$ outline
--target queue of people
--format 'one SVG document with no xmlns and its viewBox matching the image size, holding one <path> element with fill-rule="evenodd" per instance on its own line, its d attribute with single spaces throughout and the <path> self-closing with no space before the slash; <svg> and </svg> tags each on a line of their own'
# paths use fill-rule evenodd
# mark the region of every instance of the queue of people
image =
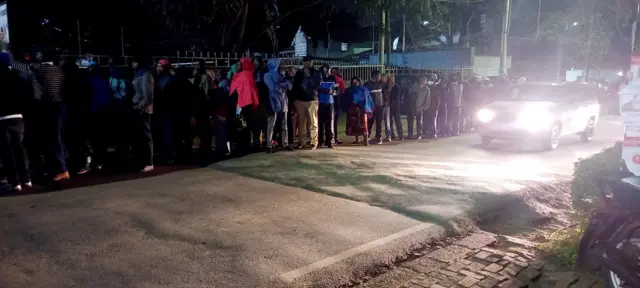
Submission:
<svg viewBox="0 0 640 288">
<path fill-rule="evenodd" d="M 376 70 L 365 83 L 355 76 L 347 89 L 339 69 L 325 65 L 316 69 L 311 58 L 303 58 L 303 68 L 281 67 L 279 59 L 243 58 L 229 68 L 210 73 L 202 60 L 193 67 L 172 66 L 166 58 L 158 61 L 152 69 L 141 59 L 134 60 L 130 68 L 123 69 L 111 64 L 106 70 L 91 61 L 85 70 L 77 66 L 76 59 L 65 59 L 59 62 L 39 52 L 33 60 L 27 53 L 20 58 L 0 53 L 0 84 L 6 92 L 0 98 L 0 143 L 2 170 L 0 178 L 16 191 L 31 187 L 31 179 L 56 182 L 70 179 L 73 174 L 85 174 L 112 164 L 114 169 L 133 168 L 142 172 L 153 172 L 155 163 L 194 162 L 208 164 L 214 157 L 259 150 L 269 153 L 302 149 L 332 148 L 342 143 L 338 140 L 338 120 L 345 111 L 346 135 L 355 137 L 355 143 L 364 144 L 404 140 L 405 131 L 400 116 L 405 109 L 408 115 L 407 138 L 437 137 L 459 134 L 467 125 L 469 113 L 462 108 L 470 94 L 459 74 L 442 77 L 435 74 L 421 76 L 415 83 L 397 83 L 393 75 L 386 77 Z M 194 139 L 199 139 L 198 156 L 194 158 Z M 374 124 L 376 128 L 376 135 L 370 135 Z M 113 148 L 115 157 L 107 156 Z"/>
</svg>

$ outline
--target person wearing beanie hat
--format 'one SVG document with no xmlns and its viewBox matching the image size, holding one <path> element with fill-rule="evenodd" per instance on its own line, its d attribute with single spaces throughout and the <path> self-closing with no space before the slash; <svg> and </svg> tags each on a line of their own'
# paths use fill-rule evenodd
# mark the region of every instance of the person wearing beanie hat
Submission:
<svg viewBox="0 0 640 288">
<path fill-rule="evenodd" d="M 0 87 L 2 87 L 3 92 L 0 98 L 0 154 L 8 182 L 11 186 L 14 192 L 21 192 L 24 186 L 29 189 L 32 186 L 29 174 L 27 157 L 23 142 L 24 138 L 24 127 L 23 118 L 24 102 L 28 99 L 29 87 L 29 83 L 21 77 L 18 72 L 11 70 L 10 65 L 10 56 L 6 53 L 2 52 L 0 55 Z"/>
</svg>

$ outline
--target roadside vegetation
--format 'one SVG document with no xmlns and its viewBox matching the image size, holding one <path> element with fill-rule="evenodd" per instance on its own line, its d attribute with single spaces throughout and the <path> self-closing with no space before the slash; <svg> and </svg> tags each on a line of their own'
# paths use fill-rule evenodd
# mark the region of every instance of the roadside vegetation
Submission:
<svg viewBox="0 0 640 288">
<path fill-rule="evenodd" d="M 549 235 L 544 243 L 540 244 L 538 248 L 542 250 L 548 258 L 556 264 L 562 267 L 573 267 L 576 262 L 579 243 L 586 229 L 591 212 L 598 204 L 598 199 L 603 192 L 606 193 L 610 186 L 628 175 L 621 171 L 621 163 L 622 143 L 618 142 L 612 147 L 607 148 L 598 153 L 587 158 L 581 159 L 575 163 L 572 184 L 571 183 L 572 213 L 572 223 L 568 226 L 555 231 Z"/>
</svg>

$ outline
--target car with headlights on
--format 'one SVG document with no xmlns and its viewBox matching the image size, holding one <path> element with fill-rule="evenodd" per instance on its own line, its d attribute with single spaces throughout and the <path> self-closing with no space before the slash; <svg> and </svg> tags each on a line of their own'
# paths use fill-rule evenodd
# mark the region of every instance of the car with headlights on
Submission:
<svg viewBox="0 0 640 288">
<path fill-rule="evenodd" d="M 561 137 L 569 135 L 579 135 L 582 141 L 586 142 L 592 140 L 595 126 L 598 120 L 600 112 L 600 107 L 597 100 L 597 91 L 594 86 L 588 84 L 566 83 L 523 83 L 510 86 L 492 102 L 481 107 L 477 112 L 478 132 L 484 145 L 494 140 L 538 141 L 546 151 L 557 148 Z"/>
</svg>

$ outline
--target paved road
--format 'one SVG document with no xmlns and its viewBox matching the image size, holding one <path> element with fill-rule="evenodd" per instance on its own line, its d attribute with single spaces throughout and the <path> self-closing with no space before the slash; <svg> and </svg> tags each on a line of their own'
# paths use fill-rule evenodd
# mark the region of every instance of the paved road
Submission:
<svg viewBox="0 0 640 288">
<path fill-rule="evenodd" d="M 351 275 L 361 273 L 369 266 L 391 261 L 414 246 L 443 233 L 449 219 L 499 195 L 531 182 L 544 182 L 570 175 L 573 159 L 591 154 L 612 143 L 622 135 L 621 124 L 606 118 L 598 128 L 597 140 L 587 145 L 564 140 L 560 149 L 545 153 L 515 151 L 507 144 L 497 144 L 502 150 L 472 146 L 479 141 L 472 135 L 430 142 L 368 147 L 343 147 L 333 150 L 305 151 L 272 155 L 258 154 L 217 164 L 210 168 L 178 172 L 161 176 L 51 193 L 0 199 L 0 287 L 257 287 L 306 286 L 313 283 L 320 287 L 330 287 L 348 280 Z"/>
</svg>

